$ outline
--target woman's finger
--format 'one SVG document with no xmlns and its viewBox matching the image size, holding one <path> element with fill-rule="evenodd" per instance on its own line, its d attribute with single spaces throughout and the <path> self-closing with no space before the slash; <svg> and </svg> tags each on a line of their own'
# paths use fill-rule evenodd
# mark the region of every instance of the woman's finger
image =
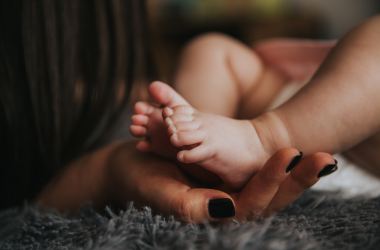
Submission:
<svg viewBox="0 0 380 250">
<path fill-rule="evenodd" d="M 281 210 L 294 201 L 307 189 L 314 185 L 320 178 L 333 172 L 337 170 L 337 162 L 330 154 L 326 153 L 316 153 L 302 159 L 297 166 L 280 186 L 280 187 L 277 193 L 266 210 L 264 215 L 269 215 L 273 213 Z"/>
<path fill-rule="evenodd" d="M 280 186 L 289 174 L 291 169 L 303 155 L 295 148 L 287 148 L 280 150 L 271 157 L 260 171 L 251 179 L 238 196 L 236 203 L 237 203 L 237 218 L 240 220 L 250 220 L 261 216 L 277 192 Z"/>
<path fill-rule="evenodd" d="M 160 161 L 159 164 L 157 160 L 152 164 L 147 165 L 152 168 L 152 175 L 146 175 L 135 185 L 144 185 L 144 189 L 139 197 L 148 197 L 146 205 L 150 206 L 157 211 L 167 215 L 173 215 L 180 220 L 188 222 L 197 223 L 208 221 L 218 221 L 235 216 L 235 206 L 232 199 L 228 194 L 218 190 L 201 188 L 193 188 L 184 178 L 178 168 L 170 163 Z M 146 184 L 148 180 L 149 185 Z"/>
</svg>

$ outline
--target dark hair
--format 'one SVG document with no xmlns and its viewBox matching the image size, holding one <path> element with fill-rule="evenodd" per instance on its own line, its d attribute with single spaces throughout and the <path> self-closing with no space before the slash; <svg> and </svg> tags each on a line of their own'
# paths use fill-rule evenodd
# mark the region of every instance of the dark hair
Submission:
<svg viewBox="0 0 380 250">
<path fill-rule="evenodd" d="M 148 64 L 146 53 L 146 40 L 145 0 L 12 0 L 0 2 L 0 164 L 0 193 L 1 207 L 19 204 L 24 199 L 31 199 L 52 176 L 71 160 L 86 152 L 95 148 L 112 127 L 127 102 L 132 84 L 136 80 L 138 72 L 145 74 L 142 68 L 135 67 Z"/>
</svg>

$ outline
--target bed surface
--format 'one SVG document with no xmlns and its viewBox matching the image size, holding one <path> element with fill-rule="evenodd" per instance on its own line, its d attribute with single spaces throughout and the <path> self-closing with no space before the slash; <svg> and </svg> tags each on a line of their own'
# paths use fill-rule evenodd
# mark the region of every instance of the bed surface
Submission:
<svg viewBox="0 0 380 250">
<path fill-rule="evenodd" d="M 0 212 L 0 249 L 135 249 L 244 249 L 271 249 L 275 250 L 294 249 L 380 249 L 380 208 L 379 181 L 367 175 L 339 157 L 340 170 L 332 176 L 325 178 L 311 191 L 306 192 L 299 200 L 284 211 L 271 218 L 262 221 L 243 224 L 235 222 L 225 225 L 196 225 L 182 224 L 172 218 L 164 218 L 160 216 L 153 216 L 149 208 L 137 210 L 131 206 L 127 210 L 116 213 L 108 209 L 101 214 L 97 213 L 89 207 L 83 209 L 79 215 L 70 217 L 50 212 L 43 212 L 27 205 L 21 208 Z M 341 188 L 342 192 L 332 192 L 337 188 Z"/>
</svg>

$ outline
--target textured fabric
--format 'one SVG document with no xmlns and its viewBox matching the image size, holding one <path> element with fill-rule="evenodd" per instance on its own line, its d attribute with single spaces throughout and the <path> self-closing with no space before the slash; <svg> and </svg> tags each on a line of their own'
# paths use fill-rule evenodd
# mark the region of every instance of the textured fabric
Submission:
<svg viewBox="0 0 380 250">
<path fill-rule="evenodd" d="M 27 205 L 23 208 L 4 211 L 0 214 L 0 249 L 172 249 L 219 249 L 276 249 L 380 249 L 380 198 L 360 198 L 342 199 L 339 194 L 325 193 L 310 191 L 285 211 L 271 218 L 258 222 L 240 224 L 235 222 L 224 225 L 203 225 L 183 224 L 172 218 L 164 218 L 158 215 L 154 216 L 148 208 L 137 210 L 132 205 L 126 210 L 116 214 L 107 208 L 102 215 L 89 208 L 84 208 L 77 216 L 65 216 L 52 212 L 43 212 Z"/>
</svg>

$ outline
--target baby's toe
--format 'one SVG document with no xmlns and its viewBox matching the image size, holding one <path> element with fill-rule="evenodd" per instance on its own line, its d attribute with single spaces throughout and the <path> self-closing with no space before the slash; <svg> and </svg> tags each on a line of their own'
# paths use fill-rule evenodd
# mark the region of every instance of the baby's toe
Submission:
<svg viewBox="0 0 380 250">
<path fill-rule="evenodd" d="M 179 131 L 170 136 L 170 140 L 173 145 L 177 147 L 188 146 L 201 143 L 206 137 L 206 135 L 203 130 L 196 130 L 194 131 Z"/>
<path fill-rule="evenodd" d="M 147 129 L 143 126 L 137 125 L 131 125 L 130 128 L 130 132 L 133 136 L 138 137 L 145 137 L 147 133 Z"/>
<path fill-rule="evenodd" d="M 190 150 L 183 150 L 177 153 L 177 159 L 181 162 L 189 164 L 201 162 L 211 158 L 213 155 L 213 153 L 209 147 L 202 144 Z"/>
<path fill-rule="evenodd" d="M 137 114 L 135 115 L 133 115 L 131 119 L 132 120 L 132 124 L 135 125 L 145 126 L 148 125 L 149 119 L 149 117 L 145 115 Z"/>
<path fill-rule="evenodd" d="M 172 116 L 174 114 L 174 110 L 173 109 L 169 107 L 165 107 L 162 111 L 162 114 L 165 120 L 166 117 Z"/>
<path fill-rule="evenodd" d="M 182 122 L 190 122 L 194 120 L 194 117 L 192 115 L 188 114 L 175 114 L 173 115 L 165 118 L 165 121 L 167 124 L 168 125 L 172 123 L 175 124 Z"/>
<path fill-rule="evenodd" d="M 155 107 L 150 104 L 146 102 L 137 102 L 134 107 L 134 111 L 136 114 L 149 115 L 153 113 L 155 109 Z"/>
<path fill-rule="evenodd" d="M 193 109 L 188 105 L 183 105 L 181 106 L 177 106 L 174 108 L 165 108 L 163 112 L 163 116 L 165 117 L 165 123 L 168 129 L 169 135 L 173 135 L 175 133 L 179 131 L 192 131 L 198 129 L 200 126 L 199 121 L 195 121 L 193 115 Z M 179 111 L 181 112 L 176 112 Z"/>
<path fill-rule="evenodd" d="M 182 115 L 174 115 L 170 117 L 166 117 L 164 121 L 165 121 L 165 124 L 167 127 L 170 135 L 176 132 L 177 130 L 176 126 L 180 123 L 184 123 L 193 122 L 193 117 L 190 115 L 186 115 L 180 114 Z"/>
<path fill-rule="evenodd" d="M 192 131 L 196 130 L 200 128 L 201 124 L 198 120 L 194 120 L 190 122 L 179 122 L 175 124 L 173 122 L 169 127 L 168 125 L 168 130 L 170 136 L 178 131 Z"/>
<path fill-rule="evenodd" d="M 154 82 L 149 86 L 148 91 L 150 95 L 157 103 L 165 106 L 174 107 L 174 106 L 188 104 L 187 101 L 172 88 L 168 85 L 164 83 L 155 81 L 157 82 Z"/>
<path fill-rule="evenodd" d="M 178 105 L 180 106 L 170 107 L 165 107 L 163 110 L 163 116 L 164 118 L 173 116 L 174 115 L 181 115 L 179 114 L 186 115 L 190 115 L 194 114 L 194 110 L 191 106 L 187 105 Z"/>
<path fill-rule="evenodd" d="M 176 106 L 172 108 L 175 114 L 185 114 L 192 115 L 194 113 L 194 109 L 191 106 L 187 105 L 178 105 L 180 106 Z"/>
</svg>

